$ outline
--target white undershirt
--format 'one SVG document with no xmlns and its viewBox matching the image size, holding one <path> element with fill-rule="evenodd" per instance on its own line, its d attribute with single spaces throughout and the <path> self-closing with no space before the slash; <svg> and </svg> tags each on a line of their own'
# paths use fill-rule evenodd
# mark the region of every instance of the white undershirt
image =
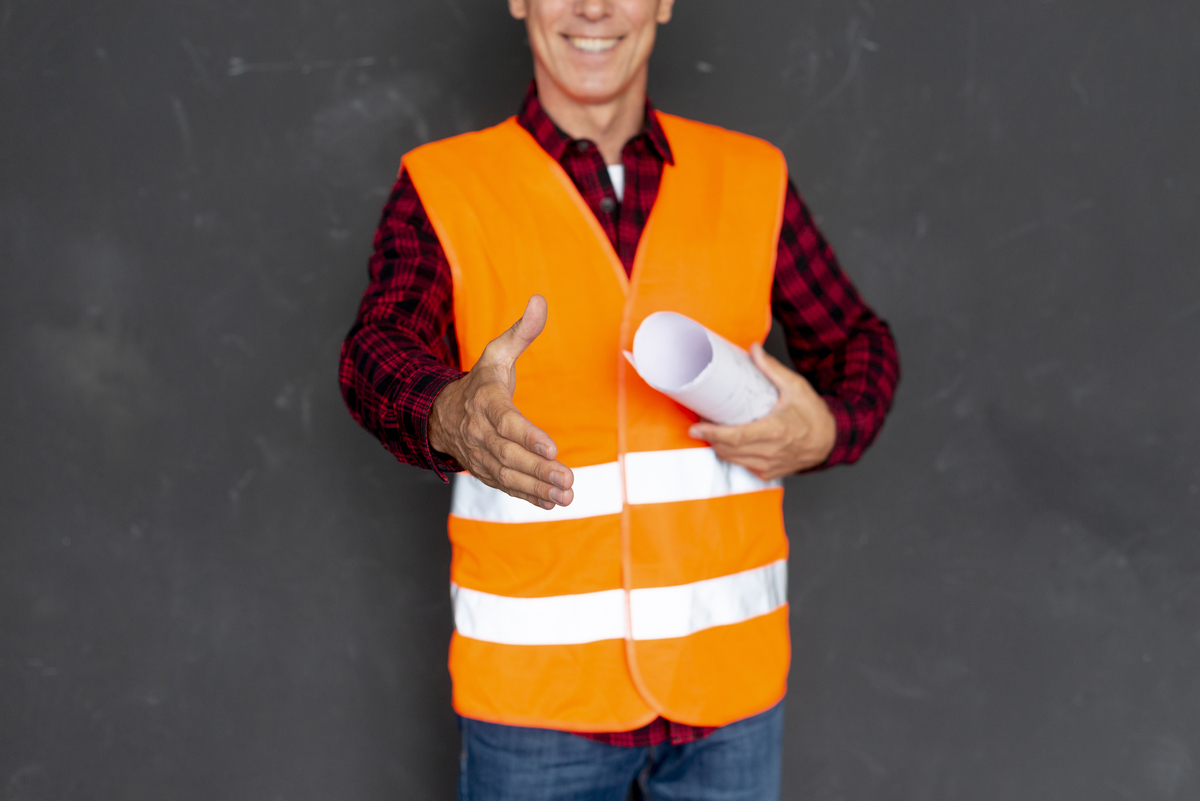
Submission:
<svg viewBox="0 0 1200 801">
<path fill-rule="evenodd" d="M 622 163 L 615 165 L 608 165 L 607 168 L 616 197 L 619 202 L 623 200 L 623 193 L 625 182 L 625 169 Z"/>
</svg>

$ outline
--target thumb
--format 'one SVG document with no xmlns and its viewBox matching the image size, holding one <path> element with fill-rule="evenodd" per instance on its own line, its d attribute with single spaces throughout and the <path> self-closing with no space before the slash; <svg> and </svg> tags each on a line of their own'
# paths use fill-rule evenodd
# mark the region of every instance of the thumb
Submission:
<svg viewBox="0 0 1200 801">
<path fill-rule="evenodd" d="M 776 387 L 782 396 L 790 388 L 797 374 L 765 351 L 759 343 L 753 343 L 750 348 L 751 359 L 756 366 Z"/>
<path fill-rule="evenodd" d="M 514 362 L 544 329 L 548 314 L 548 304 L 542 295 L 532 295 L 529 300 L 522 316 L 514 325 L 488 344 L 484 353 L 492 359 L 507 363 Z"/>
</svg>

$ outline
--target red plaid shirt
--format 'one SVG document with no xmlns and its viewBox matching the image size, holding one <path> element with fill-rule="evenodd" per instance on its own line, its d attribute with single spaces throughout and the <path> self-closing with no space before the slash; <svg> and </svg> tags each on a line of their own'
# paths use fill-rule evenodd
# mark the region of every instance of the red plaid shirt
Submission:
<svg viewBox="0 0 1200 801">
<path fill-rule="evenodd" d="M 353 418 L 375 435 L 402 462 L 436 470 L 440 476 L 462 469 L 452 458 L 430 449 L 427 433 L 428 413 L 443 386 L 461 375 L 453 326 L 452 280 L 448 262 L 411 180 L 402 172 L 384 209 L 369 264 L 369 281 L 356 320 L 343 345 L 339 377 L 344 398 Z M 887 325 L 864 304 L 843 272 L 792 183 L 788 184 L 775 268 L 771 310 L 782 326 L 794 365 L 827 401 L 837 423 L 837 440 L 825 466 L 854 462 L 877 435 L 889 408 L 900 373 L 897 354 Z M 593 142 L 568 138 L 545 113 L 531 84 L 517 120 L 567 172 L 610 239 L 627 272 L 631 272 L 638 241 L 656 197 L 664 161 L 673 163 L 672 151 L 648 100 L 645 129 L 622 148 L 625 182 L 622 201 L 617 200 L 604 160 Z M 581 735 L 617 745 L 636 746 L 692 742 L 714 729 L 681 725 L 660 718 L 636 731 Z"/>
</svg>

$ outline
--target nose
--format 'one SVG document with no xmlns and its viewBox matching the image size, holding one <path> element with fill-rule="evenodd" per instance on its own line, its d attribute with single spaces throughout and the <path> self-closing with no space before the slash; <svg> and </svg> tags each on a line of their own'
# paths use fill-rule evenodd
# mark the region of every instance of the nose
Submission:
<svg viewBox="0 0 1200 801">
<path fill-rule="evenodd" d="M 590 21 L 596 21 L 601 19 L 608 15 L 609 11 L 608 7 L 610 0 L 578 0 L 577 4 L 576 13 L 584 17 Z"/>
</svg>

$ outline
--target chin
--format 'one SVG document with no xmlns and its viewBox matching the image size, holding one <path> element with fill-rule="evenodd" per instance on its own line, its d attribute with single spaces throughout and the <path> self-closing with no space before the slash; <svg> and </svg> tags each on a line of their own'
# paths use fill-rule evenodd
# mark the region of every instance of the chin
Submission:
<svg viewBox="0 0 1200 801">
<path fill-rule="evenodd" d="M 594 89 L 579 89 L 571 87 L 567 87 L 567 94 L 573 99 L 578 102 L 588 104 L 601 104 L 609 102 L 619 97 L 621 93 L 617 90 L 611 89 L 600 90 Z"/>
<path fill-rule="evenodd" d="M 630 81 L 608 76 L 572 76 L 569 80 L 559 81 L 559 85 L 565 93 L 577 101 L 590 104 L 603 103 L 610 101 L 621 95 Z"/>
</svg>

